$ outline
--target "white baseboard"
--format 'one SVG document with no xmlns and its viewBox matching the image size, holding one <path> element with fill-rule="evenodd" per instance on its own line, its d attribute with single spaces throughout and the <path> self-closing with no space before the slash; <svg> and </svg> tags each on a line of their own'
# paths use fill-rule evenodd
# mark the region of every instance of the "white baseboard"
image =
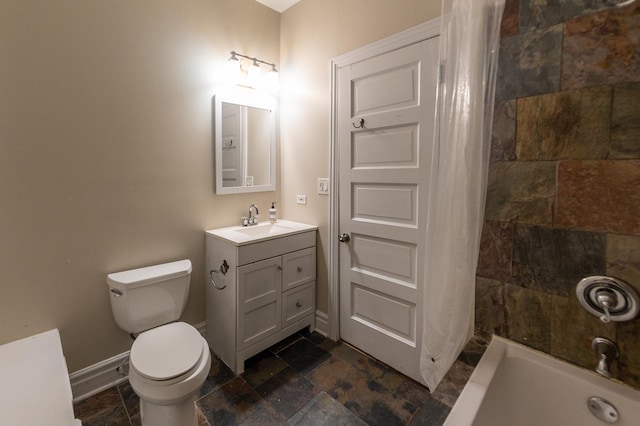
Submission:
<svg viewBox="0 0 640 426">
<path fill-rule="evenodd" d="M 73 398 L 74 403 L 81 401 L 102 391 L 126 381 L 128 369 L 129 351 L 127 351 L 73 373 L 69 375 Z"/>
<path fill-rule="evenodd" d="M 108 389 L 126 381 L 128 377 L 129 359 L 129 350 L 108 359 L 99 362 L 69 375 L 69 379 L 71 385 L 74 403 L 81 401 L 102 391 Z M 206 323 L 202 322 L 193 326 L 205 337 L 206 329 Z"/>
<path fill-rule="evenodd" d="M 315 314 L 316 318 L 315 331 L 327 338 L 328 335 L 329 325 L 328 316 L 326 313 L 316 310 Z"/>
</svg>

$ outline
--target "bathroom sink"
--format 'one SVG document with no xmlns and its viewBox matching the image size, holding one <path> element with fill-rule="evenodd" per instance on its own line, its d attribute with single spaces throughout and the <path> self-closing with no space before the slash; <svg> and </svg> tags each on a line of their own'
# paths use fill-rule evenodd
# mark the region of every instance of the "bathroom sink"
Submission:
<svg viewBox="0 0 640 426">
<path fill-rule="evenodd" d="M 276 223 L 264 223 L 253 226 L 241 227 L 234 231 L 250 236 L 260 236 L 274 234 L 279 234 L 287 232 L 291 230 L 292 228 Z"/>
<path fill-rule="evenodd" d="M 209 234 L 214 236 L 231 242 L 238 246 L 248 244 L 273 238 L 277 238 L 317 229 L 317 226 L 311 225 L 285 220 L 279 220 L 275 223 L 264 222 L 257 225 L 242 227 L 244 226 L 235 226 L 215 229 L 206 231 Z"/>
</svg>

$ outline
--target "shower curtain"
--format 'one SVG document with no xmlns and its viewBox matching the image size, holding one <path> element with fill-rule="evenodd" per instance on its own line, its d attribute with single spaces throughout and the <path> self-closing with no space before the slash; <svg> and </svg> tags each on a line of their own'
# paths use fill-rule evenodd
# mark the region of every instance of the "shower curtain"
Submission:
<svg viewBox="0 0 640 426">
<path fill-rule="evenodd" d="M 475 277 L 485 202 L 499 41 L 500 24 L 505 0 L 443 0 L 440 45 L 440 59 L 441 79 L 438 94 L 437 132 L 435 140 L 430 181 L 426 242 L 423 333 L 420 361 L 421 373 L 431 392 L 436 388 L 473 333 L 474 319 Z"/>
</svg>

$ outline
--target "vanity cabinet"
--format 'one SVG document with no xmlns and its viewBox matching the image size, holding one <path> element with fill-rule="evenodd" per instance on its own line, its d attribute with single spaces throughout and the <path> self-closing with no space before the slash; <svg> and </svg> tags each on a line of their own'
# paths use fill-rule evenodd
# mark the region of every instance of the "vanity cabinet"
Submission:
<svg viewBox="0 0 640 426">
<path fill-rule="evenodd" d="M 210 347 L 236 374 L 243 373 L 245 360 L 307 326 L 312 331 L 315 327 L 316 257 L 316 227 L 308 226 L 300 232 L 239 243 L 224 237 L 226 233 L 215 230 L 206 231 L 206 337 Z"/>
</svg>

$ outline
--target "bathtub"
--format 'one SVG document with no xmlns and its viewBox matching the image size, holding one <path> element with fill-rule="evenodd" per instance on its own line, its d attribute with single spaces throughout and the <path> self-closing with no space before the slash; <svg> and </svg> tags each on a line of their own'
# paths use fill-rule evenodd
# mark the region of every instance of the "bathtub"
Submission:
<svg viewBox="0 0 640 426">
<path fill-rule="evenodd" d="M 74 418 L 71 389 L 58 329 L 55 329 L 0 346 L 0 426 L 39 426 L 43 425 L 68 426 L 80 426 L 80 421 Z"/>
<path fill-rule="evenodd" d="M 612 423 L 619 426 L 640 426 L 640 391 L 600 376 L 594 372 L 558 360 L 548 355 L 499 337 L 495 335 L 456 402 L 444 424 L 448 426 L 525 426 L 529 425 L 562 426 L 600 426 Z M 588 405 L 601 416 L 607 421 L 600 420 L 591 411 Z M 590 400 L 593 396 L 605 401 Z M 606 404 L 614 406 L 615 412 Z"/>
</svg>

